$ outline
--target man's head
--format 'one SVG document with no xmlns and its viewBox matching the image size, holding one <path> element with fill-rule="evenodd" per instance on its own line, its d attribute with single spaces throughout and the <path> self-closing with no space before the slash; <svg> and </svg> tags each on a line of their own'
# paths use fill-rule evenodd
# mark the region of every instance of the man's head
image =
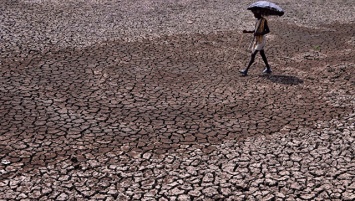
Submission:
<svg viewBox="0 0 355 201">
<path fill-rule="evenodd" d="M 260 11 L 258 10 L 253 10 L 254 17 L 258 19 L 260 19 L 262 16 Z"/>
</svg>

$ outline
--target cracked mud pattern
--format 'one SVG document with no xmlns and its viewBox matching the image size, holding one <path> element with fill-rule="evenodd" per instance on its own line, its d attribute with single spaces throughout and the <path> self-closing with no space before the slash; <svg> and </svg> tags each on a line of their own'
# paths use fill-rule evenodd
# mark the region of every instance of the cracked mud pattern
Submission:
<svg viewBox="0 0 355 201">
<path fill-rule="evenodd" d="M 288 11 L 283 18 L 271 18 L 269 22 L 272 33 L 268 37 L 266 53 L 273 70 L 273 75 L 262 75 L 263 63 L 258 56 L 247 77 L 240 77 L 238 71 L 248 63 L 250 36 L 240 34 L 241 30 L 253 25 L 252 15 L 231 1 L 144 1 L 140 4 L 133 1 L 91 1 L 18 0 L 1 2 L 0 59 L 0 200 L 355 200 L 355 194 L 355 89 L 355 31 L 354 16 L 350 10 L 355 7 L 354 1 L 327 1 L 310 12 L 307 1 L 278 1 Z M 334 15 L 331 19 L 325 10 L 339 4 L 330 11 Z M 247 5 L 252 1 L 242 1 L 241 5 Z"/>
</svg>

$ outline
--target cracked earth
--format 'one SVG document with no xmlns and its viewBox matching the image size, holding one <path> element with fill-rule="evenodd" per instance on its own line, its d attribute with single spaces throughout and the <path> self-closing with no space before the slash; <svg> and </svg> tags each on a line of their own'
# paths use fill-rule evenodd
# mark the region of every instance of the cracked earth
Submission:
<svg viewBox="0 0 355 201">
<path fill-rule="evenodd" d="M 118 0 L 62 0 L 4 0 L 0 4 L 0 200 L 355 200 L 355 75 L 355 29 L 354 0 L 297 1 L 285 0 L 274 1 L 286 10 L 284 17 L 269 17 L 270 32 L 265 51 L 273 71 L 272 75 L 262 75 L 263 63 L 259 54 L 247 77 L 240 77 L 239 72 L 249 61 L 251 35 L 241 35 L 242 29 L 253 29 L 253 15 L 244 8 L 253 1 L 151 0 L 140 1 Z"/>
</svg>

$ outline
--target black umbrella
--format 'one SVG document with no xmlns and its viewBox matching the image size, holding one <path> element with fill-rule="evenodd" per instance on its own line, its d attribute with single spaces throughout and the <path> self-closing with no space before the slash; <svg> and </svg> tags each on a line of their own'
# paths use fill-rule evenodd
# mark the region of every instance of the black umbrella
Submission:
<svg viewBox="0 0 355 201">
<path fill-rule="evenodd" d="M 273 3 L 266 1 L 259 1 L 250 5 L 247 9 L 253 11 L 253 12 L 258 11 L 263 15 L 273 15 L 282 16 L 284 13 L 283 9 L 277 5 Z"/>
</svg>

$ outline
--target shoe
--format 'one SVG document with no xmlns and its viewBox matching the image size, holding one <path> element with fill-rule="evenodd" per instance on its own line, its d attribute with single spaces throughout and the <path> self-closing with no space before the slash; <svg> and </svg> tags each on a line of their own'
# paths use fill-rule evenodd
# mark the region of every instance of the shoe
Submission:
<svg viewBox="0 0 355 201">
<path fill-rule="evenodd" d="M 269 68 L 265 68 L 263 71 L 264 74 L 271 74 L 272 72 L 273 71 Z"/>
<path fill-rule="evenodd" d="M 240 72 L 242 76 L 247 76 L 247 71 L 245 70 L 241 70 L 238 72 Z"/>
</svg>

